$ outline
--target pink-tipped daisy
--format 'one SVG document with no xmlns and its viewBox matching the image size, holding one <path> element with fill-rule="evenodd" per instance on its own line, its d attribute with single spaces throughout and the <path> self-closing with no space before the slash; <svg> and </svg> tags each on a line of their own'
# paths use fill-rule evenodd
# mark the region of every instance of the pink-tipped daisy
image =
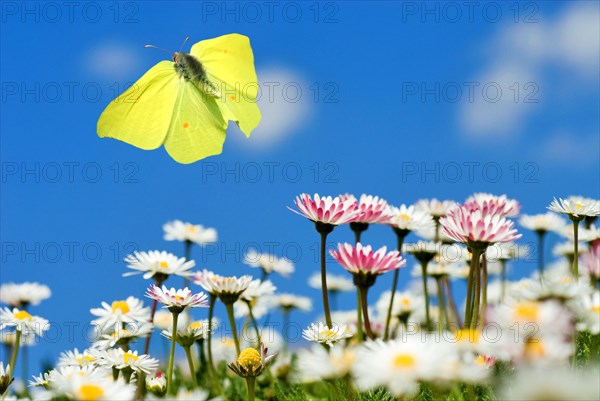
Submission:
<svg viewBox="0 0 600 401">
<path fill-rule="evenodd" d="M 518 201 L 514 199 L 510 199 L 505 195 L 498 196 L 487 193 L 476 193 L 466 199 L 465 206 L 472 210 L 481 210 L 483 214 L 498 215 L 502 217 L 514 217 L 519 214 L 521 207 Z"/>
<path fill-rule="evenodd" d="M 374 251 L 370 245 L 365 246 L 360 243 L 353 245 L 346 243 L 342 244 L 340 243 L 337 250 L 330 250 L 331 255 L 341 266 L 354 275 L 365 275 L 376 276 L 384 273 L 404 266 L 406 262 L 397 250 L 387 252 L 386 246 Z"/>
<path fill-rule="evenodd" d="M 316 223 L 322 223 L 334 226 L 349 223 L 359 215 L 360 211 L 358 209 L 356 199 L 349 199 L 343 200 L 340 196 L 336 197 L 326 196 L 322 197 L 318 194 L 314 194 L 314 198 L 308 194 L 304 193 L 295 198 L 294 202 L 299 211 L 287 207 L 292 211 Z"/>
<path fill-rule="evenodd" d="M 202 293 L 193 294 L 187 287 L 183 289 L 176 290 L 175 288 L 168 289 L 165 285 L 161 288 L 155 285 L 151 285 L 148 290 L 146 296 L 161 303 L 173 313 L 179 313 L 187 307 L 208 307 L 207 298 L 206 294 Z"/>
<path fill-rule="evenodd" d="M 456 241 L 467 244 L 480 243 L 489 245 L 494 243 L 514 241 L 522 236 L 518 234 L 513 222 L 499 215 L 494 215 L 484 214 L 481 209 L 473 210 L 464 206 L 458 206 L 450 211 L 447 216 L 442 218 L 440 221 L 444 234 Z"/>
<path fill-rule="evenodd" d="M 388 208 L 388 203 L 383 199 L 372 195 L 362 194 L 358 200 L 352 195 L 344 195 L 340 196 L 345 200 L 352 200 L 357 203 L 358 215 L 353 219 L 352 223 L 377 224 L 384 224 L 388 222 L 390 216 L 386 213 Z"/>
</svg>

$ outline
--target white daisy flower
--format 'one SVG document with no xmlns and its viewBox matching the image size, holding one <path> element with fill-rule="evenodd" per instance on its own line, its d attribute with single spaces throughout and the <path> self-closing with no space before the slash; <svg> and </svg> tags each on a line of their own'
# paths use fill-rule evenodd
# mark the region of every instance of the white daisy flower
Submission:
<svg viewBox="0 0 600 401">
<path fill-rule="evenodd" d="M 92 354 L 89 349 L 85 350 L 81 352 L 76 348 L 73 350 L 69 350 L 61 353 L 57 364 L 57 368 L 61 367 L 72 366 L 93 366 L 96 362 L 96 358 Z"/>
<path fill-rule="evenodd" d="M 555 198 L 550 205 L 548 209 L 554 212 L 567 215 L 579 219 L 588 216 L 598 216 L 600 213 L 600 201 L 576 196 L 572 196 L 565 199 L 559 198 L 558 200 Z"/>
<path fill-rule="evenodd" d="M 128 323 L 147 322 L 150 318 L 150 308 L 144 306 L 142 300 L 138 299 L 130 295 L 126 300 L 118 300 L 114 301 L 110 304 L 103 302 L 101 303 L 102 307 L 100 308 L 94 308 L 90 310 L 91 314 L 99 317 L 91 322 L 101 326 L 110 326 L 117 325 L 122 326 L 123 323 Z"/>
<path fill-rule="evenodd" d="M 456 204 L 456 202 L 451 200 L 445 200 L 441 201 L 435 198 L 430 199 L 424 199 L 418 200 L 415 204 L 415 209 L 428 214 L 434 218 L 439 218 L 445 216 L 451 208 L 453 208 Z"/>
<path fill-rule="evenodd" d="M 357 387 L 364 391 L 380 387 L 386 387 L 393 396 L 397 397 L 414 395 L 418 390 L 420 381 L 432 381 L 445 379 L 444 374 L 448 373 L 438 368 L 452 363 L 454 350 L 445 343 L 428 337 L 424 338 L 420 336 L 409 336 L 402 339 L 386 342 L 380 341 L 368 342 L 357 351 L 357 360 L 352 369 Z"/>
<path fill-rule="evenodd" d="M 543 367 L 521 369 L 510 380 L 506 380 L 496 399 L 510 401 L 537 401 L 541 400 L 572 401 L 595 400 L 600 399 L 600 388 L 598 384 L 598 377 L 599 373 L 597 369 L 583 370 L 569 368 L 565 366 L 553 368 Z"/>
<path fill-rule="evenodd" d="M 401 230 L 412 231 L 423 231 L 434 230 L 434 222 L 431 216 L 428 212 L 418 209 L 413 205 L 407 206 L 403 203 L 400 207 L 390 206 L 387 211 L 387 214 L 391 216 L 388 224 L 392 225 L 392 226 Z"/>
<path fill-rule="evenodd" d="M 346 276 L 338 275 L 327 273 L 327 283 L 328 291 L 333 292 L 340 292 L 351 291 L 355 289 L 353 281 Z M 316 272 L 309 277 L 308 283 L 310 287 L 320 290 L 322 287 L 321 277 L 320 272 Z"/>
<path fill-rule="evenodd" d="M 471 209 L 479 209 L 486 213 L 498 215 L 505 217 L 514 217 L 519 214 L 521 207 L 517 200 L 508 198 L 505 194 L 499 196 L 488 193 L 475 193 L 466 199 L 465 204 L 467 206 Z"/>
<path fill-rule="evenodd" d="M 320 322 L 316 324 L 312 323 L 307 329 L 303 329 L 302 337 L 308 341 L 325 344 L 331 347 L 334 344 L 345 339 L 352 337 L 354 334 L 348 326 L 339 326 L 335 325 L 331 328 Z"/>
<path fill-rule="evenodd" d="M 163 225 L 164 235 L 164 239 L 168 241 L 188 241 L 202 246 L 208 244 L 217 242 L 217 232 L 214 228 L 210 228 L 200 225 L 196 225 L 178 220 L 174 220 Z"/>
<path fill-rule="evenodd" d="M 173 288 L 169 289 L 163 285 L 162 289 L 155 285 L 151 285 L 147 291 L 146 296 L 163 304 L 165 308 L 169 309 L 172 312 L 180 312 L 187 307 L 208 307 L 207 298 L 206 294 L 202 293 L 193 294 L 187 287 L 183 289 L 177 289 Z"/>
<path fill-rule="evenodd" d="M 45 331 L 49 329 L 49 323 L 47 320 L 37 316 L 30 315 L 27 311 L 13 308 L 12 312 L 9 308 L 3 308 L 0 312 L 0 330 L 6 327 L 15 327 L 15 330 L 25 333 L 34 333 L 41 337 Z"/>
<path fill-rule="evenodd" d="M 551 232 L 559 232 L 569 224 L 566 221 L 555 213 L 551 212 L 545 212 L 547 213 L 532 215 L 523 215 L 519 220 L 519 224 L 525 228 L 540 233 Z"/>
<path fill-rule="evenodd" d="M 596 227 L 595 225 L 591 225 L 590 229 L 583 227 L 579 227 L 578 234 L 578 242 L 591 242 L 597 240 L 600 236 L 600 227 Z M 557 232 L 571 243 L 575 242 L 574 241 L 574 235 L 573 228 L 569 226 L 566 226 L 561 230 Z"/>
<path fill-rule="evenodd" d="M 97 365 L 107 368 L 114 368 L 119 369 L 130 368 L 136 372 L 142 372 L 146 374 L 150 374 L 157 370 L 158 366 L 158 360 L 150 357 L 149 355 L 138 355 L 138 351 L 129 351 L 125 352 L 122 348 L 112 348 L 107 350 L 94 349 L 91 351 L 97 361 Z"/>
<path fill-rule="evenodd" d="M 252 302 L 259 298 L 267 296 L 273 295 L 277 289 L 270 280 L 263 281 L 256 279 L 257 280 L 252 280 L 244 292 L 240 296 L 240 300 Z"/>
<path fill-rule="evenodd" d="M 101 379 L 91 379 L 87 377 L 73 377 L 70 381 L 65 381 L 63 386 L 61 386 L 61 393 L 71 399 L 82 401 L 95 401 L 99 400 L 106 401 L 120 401 L 133 399 L 135 391 L 134 385 L 126 383 L 122 381 L 113 381 L 107 378 Z"/>
<path fill-rule="evenodd" d="M 294 309 L 298 309 L 307 312 L 312 310 L 312 299 L 308 297 L 298 296 L 293 294 L 285 293 L 280 294 L 276 295 L 272 298 L 273 303 L 278 306 L 287 311 Z"/>
<path fill-rule="evenodd" d="M 78 379 L 83 379 L 92 381 L 103 380 L 107 378 L 111 374 L 110 370 L 100 366 L 90 366 L 68 366 L 58 367 L 52 370 L 46 375 L 40 375 L 38 378 L 34 377 L 34 384 L 38 386 L 41 385 L 49 385 L 54 391 L 63 392 L 69 388 L 70 383 Z"/>
<path fill-rule="evenodd" d="M 36 306 L 51 296 L 51 291 L 48 286 L 34 282 L 26 282 L 22 283 L 7 283 L 0 286 L 0 302 L 4 303 L 13 307 L 23 308 L 24 307 L 30 305 Z"/>
<path fill-rule="evenodd" d="M 392 316 L 400 317 L 401 316 L 407 316 L 413 313 L 417 310 L 420 310 L 424 308 L 424 301 L 422 296 L 418 296 L 414 293 L 410 291 L 397 292 L 394 294 L 394 301 L 392 307 Z M 376 304 L 376 309 L 378 312 L 378 316 L 387 316 L 387 312 L 389 307 L 391 295 L 391 291 L 388 290 L 382 293 Z"/>
<path fill-rule="evenodd" d="M 129 323 L 124 327 L 116 325 L 114 326 L 107 326 L 108 332 L 102 334 L 100 338 L 94 343 L 94 347 L 106 348 L 105 349 L 114 347 L 118 345 L 124 345 L 141 338 L 146 338 L 153 330 L 153 324 L 146 322 L 139 322 L 137 323 Z"/>
<path fill-rule="evenodd" d="M 196 321 L 190 323 L 185 329 L 177 330 L 176 337 L 176 342 L 183 347 L 188 347 L 192 345 L 197 341 L 204 338 L 207 334 L 210 329 L 209 325 L 207 320 L 202 320 Z M 171 329 L 167 329 L 169 330 L 164 330 L 160 333 L 167 339 L 172 340 L 173 334 Z"/>
<path fill-rule="evenodd" d="M 314 345 L 307 349 L 301 349 L 298 353 L 298 367 L 300 375 L 299 381 L 304 382 L 313 382 L 338 378 L 342 378 L 349 374 L 353 368 L 357 360 L 355 349 L 350 347 L 332 347 L 328 352 L 323 346 Z"/>
<path fill-rule="evenodd" d="M 239 296 L 247 289 L 252 281 L 252 276 L 246 275 L 239 277 L 231 276 L 227 277 L 218 275 L 205 270 L 202 272 L 198 272 L 194 277 L 194 283 L 201 286 L 205 290 L 211 294 L 215 295 L 225 303 L 232 303 L 238 300 Z"/>
<path fill-rule="evenodd" d="M 128 268 L 136 270 L 132 272 L 124 273 L 123 276 L 129 276 L 143 273 L 143 279 L 154 278 L 162 282 L 170 275 L 176 275 L 185 277 L 189 277 L 193 274 L 190 270 L 196 265 L 193 260 L 187 261 L 183 258 L 179 258 L 172 254 L 165 251 L 150 251 L 148 252 L 136 252 L 132 255 L 128 255 L 125 259 Z"/>
<path fill-rule="evenodd" d="M 254 268 L 260 268 L 266 276 L 267 275 L 273 272 L 277 273 L 285 277 L 287 277 L 293 273 L 295 269 L 293 263 L 286 258 L 280 258 L 276 256 L 264 253 L 260 253 L 253 249 L 251 249 L 244 257 L 244 263 Z"/>
<path fill-rule="evenodd" d="M 255 319 L 259 319 L 265 316 L 272 310 L 275 305 L 273 303 L 273 295 L 266 295 L 255 299 L 251 301 L 252 309 L 252 313 Z M 247 302 L 241 302 L 239 301 L 234 303 L 234 316 L 237 318 L 241 318 L 249 316 L 249 308 Z"/>
</svg>

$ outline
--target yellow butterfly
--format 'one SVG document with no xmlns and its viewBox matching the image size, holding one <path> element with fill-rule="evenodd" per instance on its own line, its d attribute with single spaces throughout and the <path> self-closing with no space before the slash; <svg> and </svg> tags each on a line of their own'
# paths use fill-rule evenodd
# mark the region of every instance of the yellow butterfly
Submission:
<svg viewBox="0 0 600 401">
<path fill-rule="evenodd" d="M 258 87 L 253 54 L 248 37 L 237 34 L 229 34 L 212 39 L 201 41 L 192 46 L 190 53 L 175 52 L 172 61 L 161 61 L 144 74 L 137 82 L 108 105 L 98 120 L 97 132 L 100 137 L 114 138 L 146 150 L 155 149 L 163 144 L 171 157 L 179 163 L 192 163 L 209 156 L 221 153 L 229 120 L 235 121 L 247 138 L 260 121 L 261 114 L 256 102 Z"/>
</svg>

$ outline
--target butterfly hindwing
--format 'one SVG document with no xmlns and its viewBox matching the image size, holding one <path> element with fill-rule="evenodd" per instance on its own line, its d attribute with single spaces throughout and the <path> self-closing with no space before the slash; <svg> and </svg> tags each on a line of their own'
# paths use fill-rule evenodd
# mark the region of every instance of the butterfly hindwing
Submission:
<svg viewBox="0 0 600 401">
<path fill-rule="evenodd" d="M 248 136 L 261 120 L 261 114 L 256 102 L 258 91 L 258 82 L 254 66 L 254 58 L 248 37 L 237 34 L 229 34 L 212 39 L 201 41 L 192 46 L 190 54 L 198 59 L 205 68 L 209 80 L 219 87 L 221 98 L 217 99 L 217 103 L 225 119 L 235 121 L 243 132 Z"/>
<path fill-rule="evenodd" d="M 173 62 L 162 61 L 150 69 L 133 85 L 109 104 L 100 117 L 97 124 L 97 132 L 100 137 L 111 137 L 125 142 L 145 150 L 156 149 L 165 141 L 170 126 L 178 91 L 178 81 Z"/>
<path fill-rule="evenodd" d="M 212 155 L 220 154 L 225 140 L 227 124 L 217 104 L 218 100 L 201 92 L 194 84 L 183 79 L 177 79 L 177 95 L 174 105 L 172 118 L 164 144 L 169 155 L 177 162 L 185 164 L 191 163 Z"/>
</svg>

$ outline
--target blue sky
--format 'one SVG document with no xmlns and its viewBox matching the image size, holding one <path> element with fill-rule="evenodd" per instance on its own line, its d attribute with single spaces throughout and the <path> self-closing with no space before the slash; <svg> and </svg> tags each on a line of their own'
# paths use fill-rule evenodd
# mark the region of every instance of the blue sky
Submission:
<svg viewBox="0 0 600 401">
<path fill-rule="evenodd" d="M 36 280 L 51 286 L 53 297 L 33 310 L 59 327 L 46 342 L 31 349 L 32 359 L 55 358 L 62 349 L 86 347 L 80 328 L 71 342 L 65 323 L 90 321 L 89 308 L 132 294 L 141 297 L 147 284 L 139 277 L 122 278 L 124 257 L 132 250 L 164 249 L 181 254 L 180 245 L 162 241 L 162 223 L 175 218 L 217 228 L 220 243 L 197 262 L 222 274 L 254 273 L 240 261 L 250 243 L 295 260 L 297 271 L 292 279 L 273 278 L 280 290 L 314 296 L 316 313 L 320 312 L 318 293 L 304 284 L 318 266 L 315 256 L 317 236 L 311 224 L 285 209 L 300 192 L 377 194 L 396 204 L 432 197 L 461 200 L 478 190 L 519 198 L 526 213 L 542 212 L 554 196 L 578 194 L 599 198 L 599 47 L 598 6 L 593 2 L 487 3 L 469 11 L 462 3 L 380 2 L 273 3 L 221 3 L 223 2 L 144 2 L 80 3 L 73 9 L 67 3 L 3 2 L 1 30 L 1 154 L 2 164 L 0 282 Z M 191 165 L 178 165 L 162 150 L 144 151 L 114 140 L 96 137 L 96 119 L 111 100 L 157 62 L 172 56 L 142 46 L 149 43 L 177 51 L 187 35 L 192 42 L 234 32 L 250 36 L 263 95 L 260 102 L 264 120 L 249 140 L 231 126 L 222 154 Z M 365 243 L 394 246 L 395 238 L 387 227 L 372 227 L 365 235 Z M 331 241 L 352 241 L 350 229 L 341 226 L 332 233 Z M 521 263 L 512 270 L 515 277 L 530 273 L 535 263 Z M 295 313 L 293 318 L 304 327 L 315 315 Z M 373 295 L 389 287 L 389 277 L 381 277 Z M 349 308 L 354 304 L 350 296 L 339 300 Z M 331 262 L 330 271 L 342 274 L 342 269 Z M 410 279 L 408 270 L 401 275 L 403 284 Z M 534 239 L 525 232 L 524 243 Z"/>
</svg>

